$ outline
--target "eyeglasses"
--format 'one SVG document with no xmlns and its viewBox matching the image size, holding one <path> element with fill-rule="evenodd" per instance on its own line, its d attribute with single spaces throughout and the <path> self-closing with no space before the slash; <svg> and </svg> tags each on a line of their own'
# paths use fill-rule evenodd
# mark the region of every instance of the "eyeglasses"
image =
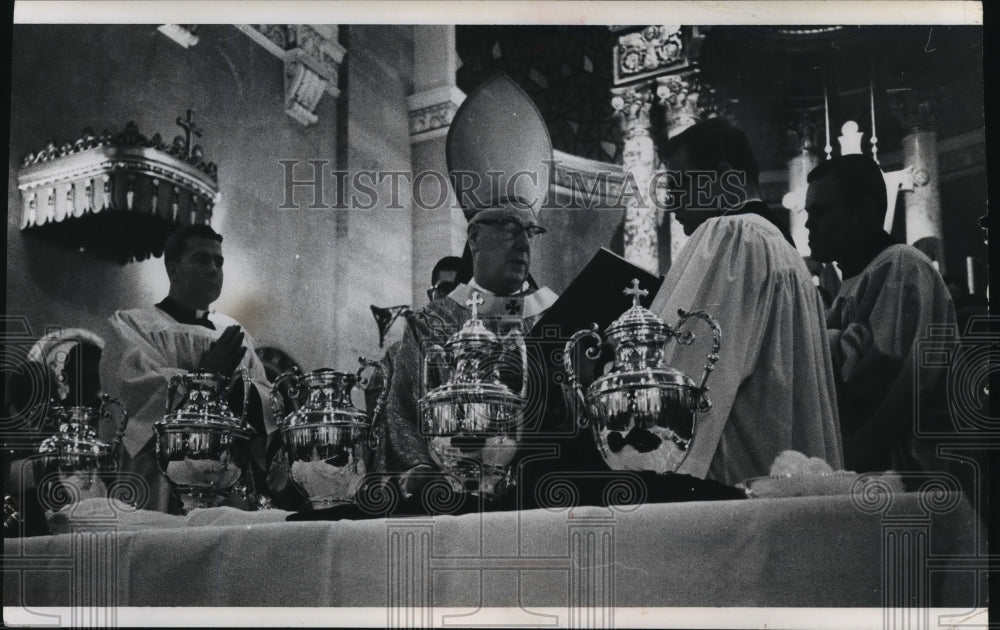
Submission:
<svg viewBox="0 0 1000 630">
<path fill-rule="evenodd" d="M 429 300 L 434 301 L 436 292 L 442 295 L 448 295 L 457 287 L 459 283 L 455 281 L 440 281 L 426 291 Z"/>
<path fill-rule="evenodd" d="M 506 239 L 513 240 L 517 238 L 523 233 L 530 239 L 546 233 L 546 229 L 540 226 L 533 224 L 525 226 L 514 220 L 508 219 L 497 219 L 493 220 L 482 220 L 477 223 L 482 224 L 498 226 Z"/>
</svg>

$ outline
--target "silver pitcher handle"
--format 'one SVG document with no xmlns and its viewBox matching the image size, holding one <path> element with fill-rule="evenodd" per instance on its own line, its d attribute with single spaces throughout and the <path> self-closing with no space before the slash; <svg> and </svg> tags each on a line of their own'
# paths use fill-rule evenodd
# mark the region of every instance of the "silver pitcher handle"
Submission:
<svg viewBox="0 0 1000 630">
<path fill-rule="evenodd" d="M 421 376 L 422 394 L 426 394 L 431 388 L 428 381 L 429 373 L 429 364 L 432 358 L 437 355 L 442 355 L 447 358 L 449 356 L 446 350 L 438 344 L 431 344 L 424 350 L 424 354 L 421 371 Z"/>
<path fill-rule="evenodd" d="M 247 412 L 248 408 L 250 387 L 252 386 L 249 369 L 244 366 L 237 369 L 237 374 L 239 374 L 243 387 L 243 397 L 240 421 L 240 426 L 245 429 L 250 428 L 247 419 Z M 226 390 L 226 395 L 228 399 L 237 380 L 235 376 L 230 380 Z"/>
<path fill-rule="evenodd" d="M 167 390 L 165 413 L 169 413 L 173 411 L 174 407 L 173 403 L 177 390 L 181 383 L 183 383 L 184 375 L 180 374 L 176 374 L 170 378 Z"/>
<path fill-rule="evenodd" d="M 505 343 L 512 338 L 512 343 L 518 347 L 521 356 L 522 372 L 522 386 L 520 394 L 521 398 L 526 400 L 528 393 L 528 385 L 529 381 L 528 374 L 528 358 L 527 347 L 523 333 L 519 330 L 515 328 L 507 333 L 503 338 L 503 342 Z"/>
<path fill-rule="evenodd" d="M 711 409 L 712 404 L 707 395 L 708 391 L 707 381 L 710 375 L 719 359 L 719 354 L 721 347 L 721 330 L 716 320 L 704 311 L 697 311 L 687 312 L 682 309 L 678 309 L 679 320 L 674 328 L 677 332 L 678 342 L 684 345 L 690 345 L 694 338 L 692 332 L 680 333 L 679 329 L 687 319 L 694 317 L 703 320 L 711 327 L 713 335 L 713 342 L 711 351 L 707 356 L 703 374 L 698 387 L 700 394 L 698 405 L 698 411 L 704 413 Z"/>
<path fill-rule="evenodd" d="M 293 365 L 290 370 L 278 376 L 272 384 L 271 389 L 271 399 L 272 413 L 275 420 L 279 424 L 283 423 L 285 414 L 284 399 L 280 392 L 280 386 L 286 381 L 291 381 L 288 390 L 289 397 L 292 401 L 295 408 L 293 411 L 297 411 L 299 407 L 300 386 L 302 374 L 299 368 Z"/>
<path fill-rule="evenodd" d="M 129 417 L 127 409 L 122 401 L 107 394 L 102 394 L 101 398 L 102 403 L 99 409 L 100 418 L 110 418 L 110 413 L 107 409 L 108 406 L 113 405 L 121 409 L 122 415 L 122 419 L 119 427 L 114 437 L 111 448 L 112 456 L 116 470 L 120 463 L 119 449 L 122 448 L 124 435 L 129 421 Z"/>
<path fill-rule="evenodd" d="M 573 334 L 564 346 L 563 361 L 566 371 L 566 381 L 563 385 L 564 398 L 568 409 L 573 409 L 574 403 L 578 404 L 581 411 L 578 415 L 577 422 L 581 428 L 587 427 L 589 423 L 586 412 L 586 402 L 583 390 L 576 373 L 573 368 L 571 360 L 573 347 L 581 340 L 586 337 L 590 337 L 596 341 L 596 346 L 586 349 L 584 354 L 591 359 L 597 359 L 600 355 L 602 339 L 598 332 L 598 326 L 595 322 L 590 329 L 580 330 Z"/>
<path fill-rule="evenodd" d="M 382 376 L 383 383 L 374 407 L 369 414 L 370 418 L 370 423 L 368 442 L 370 448 L 376 448 L 379 443 L 379 439 L 375 424 L 384 408 L 388 398 L 392 374 L 392 368 L 387 368 L 382 362 L 370 360 L 364 357 L 359 357 L 360 368 L 357 373 L 357 386 L 363 390 L 367 389 L 372 379 L 365 379 L 362 375 L 365 369 L 370 367 Z"/>
</svg>

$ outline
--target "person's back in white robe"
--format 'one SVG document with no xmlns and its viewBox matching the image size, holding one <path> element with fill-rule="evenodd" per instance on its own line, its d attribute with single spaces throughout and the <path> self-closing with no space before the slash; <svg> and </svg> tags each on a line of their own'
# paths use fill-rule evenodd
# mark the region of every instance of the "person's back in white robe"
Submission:
<svg viewBox="0 0 1000 630">
<path fill-rule="evenodd" d="M 751 477 L 767 475 L 774 458 L 783 450 L 791 449 L 823 459 L 835 469 L 842 468 L 842 451 L 831 352 L 826 338 L 822 301 L 802 258 L 773 224 L 759 215 L 746 213 L 709 219 L 697 228 L 672 265 L 650 309 L 672 326 L 678 321 L 677 309 L 706 311 L 717 320 L 723 333 L 720 358 L 708 381 L 712 410 L 697 416 L 695 434 L 689 454 L 677 472 L 715 480 L 732 485 Z M 710 346 L 711 334 L 707 327 L 692 318 L 684 326 L 701 340 L 679 349 L 674 342 L 668 346 L 666 361 L 699 382 Z"/>
<path fill-rule="evenodd" d="M 864 471 L 893 469 L 898 471 L 941 470 L 948 465 L 936 459 L 934 440 L 916 435 L 921 427 L 925 433 L 951 432 L 946 395 L 946 370 L 920 364 L 921 342 L 926 351 L 940 350 L 942 344 L 955 343 L 955 336 L 945 340 L 939 335 L 945 331 L 958 331 L 955 308 L 945 283 L 928 258 L 913 246 L 896 244 L 883 249 L 858 275 L 846 279 L 832 305 L 827 320 L 837 379 L 846 460 L 849 468 Z M 930 337 L 931 326 L 937 326 L 937 341 Z"/>
</svg>

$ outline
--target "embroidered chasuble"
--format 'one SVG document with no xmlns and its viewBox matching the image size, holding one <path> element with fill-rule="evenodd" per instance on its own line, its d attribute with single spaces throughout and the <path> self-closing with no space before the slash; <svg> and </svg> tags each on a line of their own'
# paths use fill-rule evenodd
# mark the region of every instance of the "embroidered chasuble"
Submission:
<svg viewBox="0 0 1000 630">
<path fill-rule="evenodd" d="M 393 375 L 385 416 L 388 425 L 376 456 L 375 469 L 398 473 L 422 464 L 434 465 L 419 430 L 419 418 L 417 402 L 425 393 L 421 381 L 423 354 L 422 349 L 432 344 L 443 345 L 471 316 L 471 311 L 465 302 L 470 299 L 473 289 L 463 283 L 446 297 L 431 303 L 419 311 L 408 316 L 407 329 L 393 361 Z M 545 287 L 537 290 L 513 296 L 480 295 L 485 302 L 478 306 L 479 317 L 487 328 L 501 336 L 515 329 L 525 334 L 545 310 L 555 302 L 557 295 L 549 289 Z"/>
</svg>

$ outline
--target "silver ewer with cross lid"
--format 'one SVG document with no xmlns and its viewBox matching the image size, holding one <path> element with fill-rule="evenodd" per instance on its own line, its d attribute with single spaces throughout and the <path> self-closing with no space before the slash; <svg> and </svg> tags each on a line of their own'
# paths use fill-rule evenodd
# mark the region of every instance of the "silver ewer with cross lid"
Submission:
<svg viewBox="0 0 1000 630">
<path fill-rule="evenodd" d="M 274 417 L 278 419 L 279 432 L 282 439 L 282 455 L 291 477 L 304 491 L 312 507 L 317 509 L 354 502 L 357 494 L 365 482 L 372 450 L 378 447 L 379 435 L 375 422 L 380 416 L 388 397 L 391 372 L 383 363 L 359 357 L 360 368 L 353 373 L 324 368 L 303 374 L 296 368 L 278 377 L 272 387 L 271 401 Z M 375 407 L 364 412 L 354 406 L 351 395 L 354 389 L 363 391 L 374 387 L 376 373 L 381 383 Z M 285 407 L 286 396 L 292 408 L 290 412 Z"/>
<path fill-rule="evenodd" d="M 501 337 L 490 331 L 479 317 L 478 308 L 485 301 L 475 290 L 467 304 L 472 309 L 471 317 L 443 346 L 433 345 L 425 350 L 421 377 L 425 394 L 418 402 L 421 431 L 427 442 L 430 456 L 443 472 L 455 492 L 495 499 L 502 497 L 516 483 L 509 468 L 521 441 L 526 393 L 527 351 L 523 336 L 517 329 Z M 520 371 L 521 389 L 516 391 L 502 381 L 502 374 L 516 367 Z"/>
<path fill-rule="evenodd" d="M 598 358 L 602 340 L 595 323 L 592 328 L 576 332 L 565 345 L 565 352 L 567 406 L 576 410 L 580 427 L 590 426 L 598 449 L 606 464 L 613 470 L 631 470 L 661 473 L 675 472 L 685 459 L 696 433 L 696 413 L 710 410 L 707 381 L 718 360 L 722 333 L 716 321 L 704 311 L 687 312 L 679 310 L 680 319 L 673 328 L 639 303 L 639 298 L 648 294 L 635 278 L 624 293 L 633 297 L 633 305 L 607 328 L 605 335 L 614 355 L 613 367 L 584 389 L 572 364 L 574 347 L 585 338 L 591 338 L 597 345 L 587 349 L 586 356 L 592 359 Z M 712 329 L 713 341 L 700 382 L 696 384 L 687 374 L 664 364 L 664 353 L 670 340 L 686 347 L 694 341 L 694 334 L 679 329 L 691 318 L 701 319 Z"/>
</svg>

